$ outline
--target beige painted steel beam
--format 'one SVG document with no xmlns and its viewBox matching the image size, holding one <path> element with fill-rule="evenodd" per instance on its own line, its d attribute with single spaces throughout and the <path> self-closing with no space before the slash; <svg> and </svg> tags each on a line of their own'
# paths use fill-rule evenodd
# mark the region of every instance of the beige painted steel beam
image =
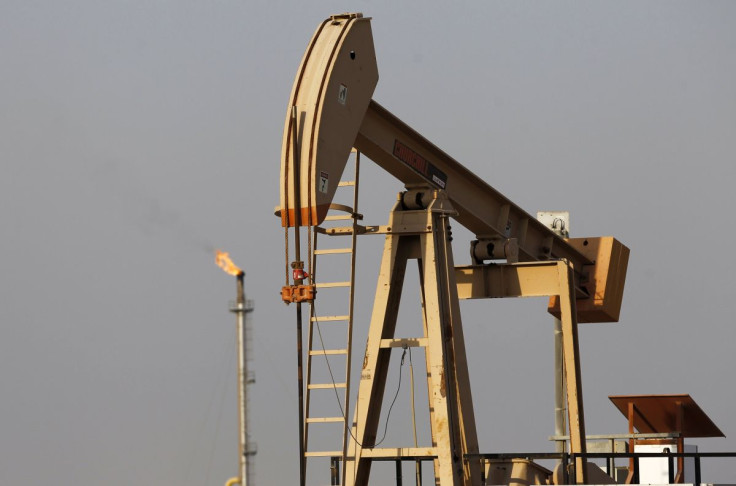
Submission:
<svg viewBox="0 0 736 486">
<path fill-rule="evenodd" d="M 377 433 L 391 352 L 393 345 L 425 345 L 430 413 L 430 424 L 433 447 L 417 454 L 435 457 L 436 482 L 444 486 L 479 485 L 480 470 L 478 462 L 464 462 L 466 453 L 477 453 L 478 447 L 472 399 L 454 273 L 454 268 L 449 240 L 448 216 L 453 211 L 440 190 L 430 210 L 400 211 L 397 205 L 391 216 L 390 227 L 425 228 L 422 232 L 393 233 L 387 234 L 361 376 L 353 426 L 353 435 L 346 461 L 346 486 L 365 485 L 368 481 Z M 408 259 L 417 259 L 419 263 L 420 283 L 425 330 L 422 338 L 394 339 L 397 315 Z M 406 452 L 412 458 L 414 448 L 392 449 L 391 457 Z"/>
<path fill-rule="evenodd" d="M 487 183 L 376 102 L 371 100 L 354 144 L 362 153 L 396 178 L 406 184 L 431 184 L 435 187 L 446 191 L 457 214 L 454 218 L 477 236 L 511 238 L 518 239 L 520 261 L 530 261 L 552 258 L 563 258 L 571 261 L 578 270 L 592 263 L 587 257 L 567 243 Z"/>
<path fill-rule="evenodd" d="M 295 226 L 296 212 L 300 212 L 302 226 L 320 225 L 326 215 L 344 170 L 358 130 L 378 80 L 378 73 L 370 22 L 360 14 L 333 15 L 319 25 L 303 56 L 290 96 L 282 141 L 280 213 L 283 226 Z M 297 198 L 297 180 L 301 189 Z M 290 115 L 295 108 L 297 117 Z"/>
<path fill-rule="evenodd" d="M 437 443 L 439 482 L 443 485 L 478 485 L 480 478 L 479 462 L 464 462 L 464 454 L 478 452 L 478 441 L 459 305 L 449 233 L 449 215 L 455 213 L 447 203 L 447 210 L 434 213 L 429 225 L 434 229 L 433 234 L 420 236 L 422 271 L 420 281 L 424 298 L 424 316 L 427 328 L 428 345 L 426 349 L 429 365 L 428 374 L 434 412 L 432 426 L 434 439 Z M 439 193 L 433 203 L 442 206 L 445 193 Z"/>
<path fill-rule="evenodd" d="M 278 211 L 284 226 L 320 224 L 325 218 L 351 149 L 356 148 L 415 192 L 418 201 L 430 193 L 435 199 L 430 208 L 420 211 L 393 210 L 388 227 L 354 226 L 317 230 L 326 234 L 386 233 L 386 240 L 352 430 L 358 441 L 350 441 L 350 451 L 345 460 L 346 485 L 367 483 L 372 457 L 396 457 L 371 454 L 419 454 L 421 448 L 374 449 L 392 347 L 424 345 L 429 397 L 432 446 L 422 451 L 435 458 L 435 477 L 440 485 L 471 485 L 479 481 L 478 464 L 457 462 L 464 454 L 477 452 L 477 441 L 458 299 L 537 296 L 556 296 L 549 308 L 562 322 L 571 452 L 585 452 L 585 433 L 577 329 L 578 321 L 604 322 L 618 319 L 629 250 L 612 239 L 581 240 L 578 244 L 562 239 L 409 126 L 371 99 L 378 79 L 370 20 L 357 13 L 331 16 L 319 26 L 306 51 L 293 86 L 285 123 L 281 165 L 281 203 Z M 454 267 L 449 234 L 450 215 L 482 240 L 516 241 L 521 264 Z M 395 339 L 394 333 L 407 260 L 418 259 L 425 336 L 413 339 Z M 576 461 L 576 482 L 584 482 L 586 472 L 583 458 Z M 318 288 L 346 286 L 349 282 L 320 282 Z M 344 354 L 342 350 L 328 350 L 311 354 Z M 576 298 L 582 299 L 578 314 Z"/>
<path fill-rule="evenodd" d="M 368 458 L 398 458 L 432 457 L 436 456 L 436 452 L 434 448 L 430 447 L 419 447 L 417 448 L 366 448 L 362 450 L 362 456 Z"/>
<path fill-rule="evenodd" d="M 544 297 L 554 295 L 559 295 L 558 261 L 548 261 L 546 262 L 530 262 L 514 264 L 502 264 L 459 266 L 455 267 L 455 272 L 459 299 L 499 298 L 514 297 Z"/>
<path fill-rule="evenodd" d="M 575 290 L 572 267 L 567 261 L 554 261 L 491 265 L 481 265 L 455 268 L 459 299 L 519 297 L 541 297 L 558 296 L 562 326 L 563 353 L 571 453 L 586 453 L 584 412 L 579 350 Z M 577 484 L 583 484 L 586 479 L 586 461 L 582 458 L 576 458 L 575 471 Z"/>
<path fill-rule="evenodd" d="M 301 215 L 301 225 L 311 226 L 320 224 L 326 216 L 352 148 L 357 149 L 408 187 L 421 186 L 445 191 L 456 212 L 453 217 L 483 241 L 514 241 L 518 248 L 518 261 L 568 260 L 572 265 L 577 297 L 586 300 L 579 308 L 581 322 L 616 322 L 618 317 L 629 250 L 618 243 L 613 247 L 613 258 L 594 254 L 558 236 L 513 202 L 372 99 L 378 76 L 370 20 L 359 14 L 345 14 L 330 17 L 319 26 L 305 53 L 292 89 L 282 142 L 280 207 L 277 211 L 284 226 L 295 226 L 297 214 Z M 355 228 L 330 228 L 328 234 L 352 234 Z M 362 233 L 379 232 L 380 228 L 360 227 Z M 557 314 L 556 304 L 551 303 L 550 312 Z M 302 189 L 297 197 L 297 186 Z"/>
<path fill-rule="evenodd" d="M 567 400 L 568 420 L 570 435 L 570 450 L 574 453 L 586 453 L 584 413 L 578 332 L 575 292 L 572 266 L 565 262 L 559 261 L 558 266 L 559 285 L 557 294 L 560 298 L 560 306 L 562 329 L 563 363 L 565 374 L 565 385 L 567 393 Z M 579 457 L 575 461 L 575 478 L 577 484 L 585 484 L 587 477 L 587 467 L 585 458 Z"/>
<path fill-rule="evenodd" d="M 302 213 L 302 225 L 316 225 L 321 223 L 333 198 L 350 151 L 354 147 L 405 184 L 430 184 L 435 188 L 445 190 L 457 212 L 456 219 L 478 236 L 512 238 L 518 239 L 521 261 L 554 258 L 566 258 L 579 270 L 592 262 L 499 192 L 370 98 L 379 79 L 369 19 L 357 13 L 328 18 L 318 27 L 305 53 L 292 89 L 282 145 L 281 190 L 281 211 L 282 225 L 293 227 L 295 211 Z M 303 190 L 298 202 L 294 191 L 297 177 Z M 292 107 L 296 107 L 298 130 L 293 129 Z M 299 171 L 295 172 L 294 160 L 296 148 Z"/>
<path fill-rule="evenodd" d="M 381 348 L 381 339 L 393 339 L 397 320 L 396 310 L 399 306 L 408 256 L 408 247 L 398 238 L 387 236 L 380 268 L 369 332 L 361 374 L 351 435 L 353 439 L 349 441 L 348 451 L 344 468 L 345 486 L 366 485 L 370 474 L 371 462 L 362 458 L 362 450 L 372 448 L 376 444 L 378 424 L 385 387 L 391 351 Z"/>
</svg>

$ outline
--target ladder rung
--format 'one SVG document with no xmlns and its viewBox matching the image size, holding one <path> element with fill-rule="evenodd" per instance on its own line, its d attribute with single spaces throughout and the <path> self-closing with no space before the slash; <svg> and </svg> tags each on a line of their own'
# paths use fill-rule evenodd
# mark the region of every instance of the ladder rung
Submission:
<svg viewBox="0 0 736 486">
<path fill-rule="evenodd" d="M 310 350 L 309 353 L 310 356 L 329 355 L 348 355 L 348 349 L 328 349 L 326 350 Z"/>
<path fill-rule="evenodd" d="M 378 458 L 390 458 L 413 457 L 436 457 L 437 453 L 435 448 L 431 447 L 418 447 L 416 448 L 363 448 L 361 452 L 361 457 Z"/>
<path fill-rule="evenodd" d="M 344 417 L 340 416 L 341 417 L 310 417 L 306 418 L 306 423 L 335 423 L 344 422 Z"/>
<path fill-rule="evenodd" d="M 316 255 L 333 254 L 345 254 L 352 253 L 352 249 L 350 248 L 338 248 L 334 249 L 324 249 L 314 250 L 314 254 Z"/>
<path fill-rule="evenodd" d="M 314 316 L 309 319 L 313 322 L 316 322 L 345 321 L 349 320 L 349 315 L 336 315 L 332 316 Z"/>
<path fill-rule="evenodd" d="M 325 221 L 336 221 L 349 220 L 353 219 L 353 215 L 337 215 L 333 216 L 326 216 L 324 220 Z"/>
<path fill-rule="evenodd" d="M 350 226 L 345 227 L 341 227 L 325 228 L 318 227 L 318 232 L 328 235 L 352 235 L 354 229 Z M 365 233 L 365 228 L 358 225 L 358 234 Z"/>
<path fill-rule="evenodd" d="M 340 181 L 338 185 L 338 187 L 353 186 L 355 186 L 355 181 Z"/>
<path fill-rule="evenodd" d="M 305 457 L 327 457 L 342 456 L 343 452 L 341 451 L 309 451 L 304 453 Z"/>
<path fill-rule="evenodd" d="M 342 388 L 346 388 L 348 384 L 344 383 L 321 383 L 319 384 L 310 384 L 306 387 L 309 389 L 325 389 Z"/>
<path fill-rule="evenodd" d="M 346 287 L 350 287 L 350 283 L 349 281 L 345 281 L 343 282 L 328 282 L 316 283 L 316 288 L 327 288 Z"/>
</svg>

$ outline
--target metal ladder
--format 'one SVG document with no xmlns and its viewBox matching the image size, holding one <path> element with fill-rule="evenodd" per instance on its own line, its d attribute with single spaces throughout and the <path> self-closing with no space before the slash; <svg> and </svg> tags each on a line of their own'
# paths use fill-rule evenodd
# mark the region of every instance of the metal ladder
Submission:
<svg viewBox="0 0 736 486">
<path fill-rule="evenodd" d="M 331 458 L 332 484 L 339 484 L 338 459 L 344 463 L 348 444 L 349 424 L 348 420 L 350 388 L 355 274 L 355 255 L 357 236 L 363 228 L 357 223 L 363 217 L 357 212 L 360 153 L 354 150 L 355 168 L 353 180 L 339 182 L 339 188 L 352 189 L 352 207 L 333 203 L 323 225 L 329 227 L 314 227 L 314 250 L 312 256 L 311 269 L 318 294 L 318 306 L 311 302 L 307 349 L 304 439 L 305 463 L 309 463 L 310 458 Z M 309 437 L 310 428 L 326 424 L 342 424 L 340 444 L 333 448 L 310 448 Z M 336 261 L 349 257 L 349 275 L 343 280 L 328 282 L 320 282 L 318 260 L 323 263 L 328 260 Z M 329 236 L 350 236 L 350 247 L 318 249 L 317 234 Z M 336 308 L 336 302 L 340 300 L 333 297 L 332 289 L 348 289 L 347 307 Z M 323 360 L 329 374 L 322 373 L 315 383 L 314 371 L 315 360 Z M 331 394 L 330 398 L 323 396 L 322 410 L 313 410 L 313 394 Z M 339 371 L 336 356 L 345 356 L 344 375 Z M 331 348 L 329 343 L 345 343 L 345 347 Z M 340 222 L 350 221 L 349 226 L 339 226 Z M 329 306 L 337 312 L 326 312 Z M 344 341 L 340 336 L 341 331 L 345 337 Z M 340 268 L 337 264 L 330 268 Z"/>
</svg>

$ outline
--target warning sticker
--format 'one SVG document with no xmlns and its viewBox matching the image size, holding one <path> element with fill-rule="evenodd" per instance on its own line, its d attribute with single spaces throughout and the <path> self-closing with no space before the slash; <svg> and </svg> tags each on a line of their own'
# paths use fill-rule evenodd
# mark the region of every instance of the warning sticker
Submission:
<svg viewBox="0 0 736 486">
<path fill-rule="evenodd" d="M 442 189 L 446 189 L 447 179 L 447 175 L 425 158 L 396 139 L 394 145 L 393 155 L 399 160 L 411 168 L 426 179 Z"/>
<path fill-rule="evenodd" d="M 347 86 L 340 84 L 339 88 L 338 97 L 338 102 L 343 105 L 347 104 L 346 103 L 347 95 Z"/>
<path fill-rule="evenodd" d="M 327 172 L 320 171 L 320 176 L 319 185 L 318 187 L 319 191 L 323 193 L 327 193 L 328 191 L 328 181 L 329 177 Z"/>
</svg>

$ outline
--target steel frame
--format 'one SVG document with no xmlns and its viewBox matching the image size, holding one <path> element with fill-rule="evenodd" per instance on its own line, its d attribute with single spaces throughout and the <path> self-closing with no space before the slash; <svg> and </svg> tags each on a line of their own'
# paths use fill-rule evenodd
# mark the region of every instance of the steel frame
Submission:
<svg viewBox="0 0 736 486">
<path fill-rule="evenodd" d="M 345 465 L 345 486 L 368 484 L 372 460 L 380 458 L 434 457 L 435 479 L 442 486 L 479 485 L 481 476 L 480 462 L 462 458 L 478 454 L 478 443 L 459 303 L 460 299 L 544 296 L 560 296 L 567 400 L 572 453 L 586 454 L 584 418 L 575 303 L 574 268 L 567 260 L 539 262 L 454 267 L 449 219 L 455 212 L 445 192 L 433 189 L 433 200 L 425 210 L 404 210 L 399 201 L 392 211 L 389 224 L 385 229 L 386 238 L 361 376 L 349 449 Z M 375 446 L 392 347 L 414 346 L 425 347 L 432 447 L 381 448 Z M 407 262 L 410 258 L 418 261 L 425 335 L 415 338 L 394 338 Z M 585 483 L 586 470 L 584 456 L 576 456 L 576 483 Z"/>
</svg>

